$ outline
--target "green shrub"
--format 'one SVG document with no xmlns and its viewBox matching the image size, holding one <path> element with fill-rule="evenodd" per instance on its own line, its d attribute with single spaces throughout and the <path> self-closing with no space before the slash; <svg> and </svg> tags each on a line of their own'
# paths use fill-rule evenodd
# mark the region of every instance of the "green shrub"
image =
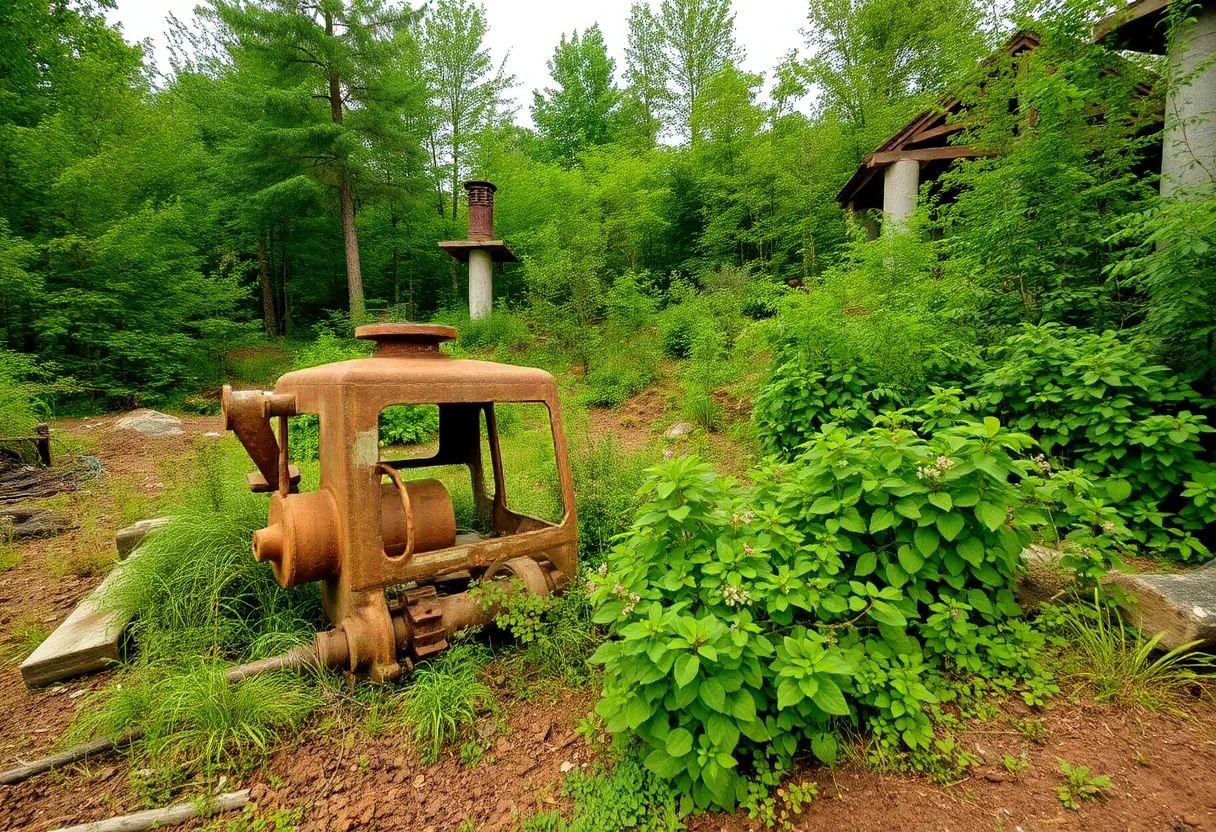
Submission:
<svg viewBox="0 0 1216 832">
<path fill-rule="evenodd" d="M 1209 491 L 1213 468 L 1205 458 L 1201 437 L 1214 431 L 1203 416 L 1184 408 L 1198 399 L 1189 386 L 1166 367 L 1153 361 L 1144 341 L 1112 332 L 1092 333 L 1052 324 L 1025 327 L 994 352 L 992 367 L 974 386 L 981 404 L 996 409 L 1014 428 L 1032 433 L 1049 456 L 1098 476 L 1116 478 L 1112 494 L 1125 502 L 1124 512 L 1132 521 L 1142 542 L 1168 549 L 1184 560 L 1210 556 L 1204 542 L 1192 536 L 1216 519 Z"/>
<path fill-rule="evenodd" d="M 36 424 L 50 415 L 49 397 L 56 392 L 69 392 L 72 388 L 71 382 L 62 380 L 52 381 L 54 367 L 39 366 L 32 356 L 0 349 L 0 437 L 32 436 Z"/>
<path fill-rule="evenodd" d="M 592 439 L 586 447 L 571 453 L 570 460 L 576 503 L 580 556 L 584 559 L 601 557 L 608 549 L 616 536 L 628 530 L 633 513 L 639 503 L 637 492 L 644 479 L 643 464 L 639 456 L 623 452 L 612 435 L 608 434 L 596 439 Z"/>
<path fill-rule="evenodd" d="M 384 408 L 379 415 L 379 433 L 381 446 L 414 444 L 430 441 L 439 433 L 439 418 L 438 407 L 434 405 L 395 405 Z"/>
<path fill-rule="evenodd" d="M 1033 442 L 989 419 L 938 428 L 927 437 L 890 425 L 858 433 L 832 427 L 815 437 L 793 462 L 769 463 L 751 475 L 755 484 L 742 490 L 693 457 L 676 458 L 653 469 L 632 533 L 595 578 L 596 622 L 610 625 L 612 637 L 592 658 L 605 664 L 603 697 L 595 708 L 614 733 L 636 736 L 646 747 L 645 765 L 702 806 L 731 807 L 747 796 L 745 771 L 766 755 L 784 762 L 803 749 L 830 763 L 836 755 L 838 728 L 851 722 L 866 726 L 876 748 L 929 751 L 935 735 L 927 707 L 951 692 L 942 675 L 982 673 L 1011 685 L 1022 679 L 1028 701 L 1038 701 L 1049 687 L 1048 674 L 1035 660 L 1044 639 L 1022 622 L 1010 588 L 1032 529 L 1021 513 L 1017 484 L 1028 465 L 1013 459 Z"/>
<path fill-rule="evenodd" d="M 499 350 L 517 351 L 528 346 L 533 339 L 525 322 L 499 305 L 485 319 L 475 320 L 469 317 L 467 311 L 447 310 L 434 316 L 431 322 L 455 327 L 458 332 L 457 346 L 462 351 Z"/>
<path fill-rule="evenodd" d="M 614 345 L 613 349 L 605 351 L 592 361 L 586 379 L 586 388 L 581 398 L 586 404 L 616 407 L 630 396 L 642 391 L 659 376 L 659 358 L 651 339 L 640 337 Z"/>
</svg>

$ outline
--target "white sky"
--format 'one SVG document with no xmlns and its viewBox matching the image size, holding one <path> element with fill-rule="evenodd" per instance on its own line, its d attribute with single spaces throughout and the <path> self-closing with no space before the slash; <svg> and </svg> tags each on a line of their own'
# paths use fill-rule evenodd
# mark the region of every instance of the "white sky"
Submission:
<svg viewBox="0 0 1216 832">
<path fill-rule="evenodd" d="M 509 52 L 508 69 L 520 84 L 513 92 L 520 106 L 517 120 L 530 125 L 528 110 L 533 90 L 551 84 L 546 64 L 563 34 L 599 23 L 611 54 L 616 59 L 618 82 L 624 70 L 624 51 L 631 0 L 483 0 L 490 28 L 487 43 L 496 63 Z M 734 0 L 737 39 L 747 52 L 744 69 L 764 73 L 771 82 L 771 69 L 789 50 L 805 48 L 800 29 L 806 26 L 807 0 Z M 108 20 L 120 23 L 128 41 L 151 39 L 158 63 L 167 70 L 164 33 L 166 15 L 171 12 L 188 22 L 197 0 L 118 0 L 117 9 L 107 13 Z M 660 0 L 649 0 L 657 10 Z"/>
</svg>

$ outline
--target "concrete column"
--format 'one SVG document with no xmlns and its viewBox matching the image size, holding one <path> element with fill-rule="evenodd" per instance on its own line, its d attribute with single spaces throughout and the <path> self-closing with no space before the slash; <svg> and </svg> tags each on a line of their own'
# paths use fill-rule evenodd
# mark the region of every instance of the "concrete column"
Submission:
<svg viewBox="0 0 1216 832">
<path fill-rule="evenodd" d="M 1166 101 L 1161 188 L 1162 196 L 1172 196 L 1181 189 L 1192 191 L 1211 190 L 1216 179 L 1216 59 L 1216 4 L 1206 3 L 1194 10 L 1195 23 L 1182 25 L 1175 35 L 1170 57 L 1171 89 Z"/>
<path fill-rule="evenodd" d="M 892 230 L 903 226 L 908 217 L 916 208 L 919 188 L 919 161 L 902 158 L 887 166 L 884 172 L 884 200 L 883 209 L 887 219 L 887 227 Z"/>
<path fill-rule="evenodd" d="M 493 264 L 490 252 L 484 249 L 472 249 L 469 253 L 469 303 L 470 317 L 475 320 L 487 318 L 491 314 L 492 304 L 492 272 Z"/>
</svg>

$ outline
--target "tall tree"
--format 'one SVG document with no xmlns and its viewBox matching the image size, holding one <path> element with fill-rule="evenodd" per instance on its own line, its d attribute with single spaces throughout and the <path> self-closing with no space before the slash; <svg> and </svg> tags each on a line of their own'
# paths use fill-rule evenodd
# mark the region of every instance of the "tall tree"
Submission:
<svg viewBox="0 0 1216 832">
<path fill-rule="evenodd" d="M 469 0 L 440 0 L 423 22 L 422 53 L 430 97 L 438 114 L 434 146 L 442 149 L 443 162 L 436 153 L 435 165 L 445 167 L 450 187 L 452 220 L 458 215 L 461 174 L 467 169 L 467 148 L 474 135 L 489 124 L 497 115 L 507 93 L 515 81 L 505 71 L 505 60 L 496 70 L 484 42 L 488 29 L 484 7 Z"/>
<path fill-rule="evenodd" d="M 808 42 L 812 55 L 809 68 L 810 79 L 821 91 L 821 105 L 846 123 L 854 164 L 951 82 L 970 70 L 989 48 L 991 39 L 984 11 L 977 0 L 810 0 Z"/>
<path fill-rule="evenodd" d="M 635 2 L 631 8 L 626 51 L 626 80 L 628 84 L 627 94 L 629 102 L 637 105 L 644 130 L 651 144 L 655 142 L 661 129 L 663 114 L 670 102 L 668 84 L 670 69 L 665 50 L 665 40 L 659 19 L 646 2 Z"/>
<path fill-rule="evenodd" d="M 699 139 L 699 134 L 694 124 L 694 111 L 697 101 L 709 80 L 727 65 L 741 61 L 743 54 L 734 37 L 734 14 L 731 10 L 731 0 L 663 0 L 660 11 L 660 22 L 665 43 L 666 61 L 677 93 L 672 97 L 673 116 L 678 119 L 680 128 L 691 140 Z"/>
<path fill-rule="evenodd" d="M 238 68 L 263 81 L 269 91 L 264 110 L 271 124 L 265 125 L 268 152 L 308 161 L 313 171 L 336 190 L 343 237 L 350 314 L 356 318 L 364 315 L 364 292 L 355 219 L 355 184 L 369 146 L 390 139 L 398 132 L 401 90 L 391 72 L 397 33 L 408 18 L 398 5 L 378 0 L 208 0 L 231 34 L 229 49 Z"/>
<path fill-rule="evenodd" d="M 552 77 L 557 86 L 535 91 L 531 112 L 536 128 L 554 156 L 570 164 L 581 151 L 591 146 L 607 143 L 610 139 L 611 123 L 621 98 L 620 92 L 612 81 L 616 63 L 608 54 L 599 25 L 595 24 L 585 30 L 582 37 L 576 29 L 568 41 L 564 34 L 548 65 Z"/>
</svg>

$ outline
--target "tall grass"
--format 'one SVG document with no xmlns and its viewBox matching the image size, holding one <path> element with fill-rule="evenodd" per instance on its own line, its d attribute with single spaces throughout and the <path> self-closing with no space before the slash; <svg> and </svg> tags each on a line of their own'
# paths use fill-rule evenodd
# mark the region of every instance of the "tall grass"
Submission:
<svg viewBox="0 0 1216 832">
<path fill-rule="evenodd" d="M 94 695 L 84 704 L 68 738 L 95 736 L 118 737 L 138 727 L 145 733 L 135 753 L 154 767 L 176 770 L 183 776 L 247 770 L 293 732 L 322 701 L 316 686 L 308 679 L 289 672 L 275 672 L 252 676 L 232 685 L 226 681 L 222 662 L 197 663 L 165 671 L 125 675 L 124 681 Z"/>
<path fill-rule="evenodd" d="M 133 558 L 123 565 L 105 601 L 107 606 L 133 612 L 132 637 L 140 661 L 147 664 L 171 664 L 203 657 L 243 660 L 275 654 L 310 637 L 321 626 L 319 592 L 313 585 L 285 591 L 276 584 L 268 566 L 251 558 L 251 533 L 266 524 L 267 497 L 249 493 L 243 478 L 249 463 L 235 441 L 224 440 L 197 454 L 198 475 L 179 503 L 169 508 L 170 522 L 148 538 Z"/>
<path fill-rule="evenodd" d="M 1058 627 L 1067 641 L 1065 673 L 1092 689 L 1095 701 L 1139 706 L 1154 709 L 1171 709 L 1186 697 L 1199 681 L 1213 674 L 1213 656 L 1193 652 L 1194 643 L 1164 652 L 1159 647 L 1160 635 L 1149 638 L 1125 624 L 1110 607 L 1100 604 L 1095 596 L 1094 603 L 1073 603 L 1063 612 Z"/>
<path fill-rule="evenodd" d="M 494 693 L 478 677 L 493 655 L 489 649 L 476 643 L 466 641 L 454 644 L 432 661 L 419 665 L 414 671 L 409 685 L 401 696 L 401 717 L 411 729 L 415 743 L 424 762 L 434 762 L 443 748 L 452 743 L 474 724 L 479 715 L 495 706 Z"/>
</svg>

